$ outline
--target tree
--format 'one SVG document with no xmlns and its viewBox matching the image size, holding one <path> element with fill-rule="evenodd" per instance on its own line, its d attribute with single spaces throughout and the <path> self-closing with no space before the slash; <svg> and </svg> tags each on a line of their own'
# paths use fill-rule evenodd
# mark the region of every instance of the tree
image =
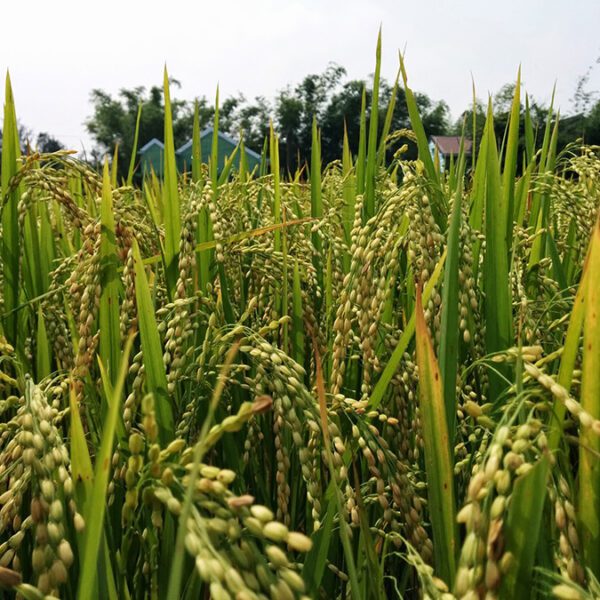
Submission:
<svg viewBox="0 0 600 600">
<path fill-rule="evenodd" d="M 363 90 L 366 86 L 366 82 L 361 80 L 352 80 L 343 84 L 340 90 L 332 95 L 321 119 L 322 151 L 323 162 L 327 163 L 340 157 L 342 153 L 344 124 L 347 130 L 350 149 L 353 154 L 357 154 L 360 129 L 360 120 Z M 371 102 L 371 89 L 367 89 L 366 94 L 367 107 Z"/>
<path fill-rule="evenodd" d="M 46 132 L 40 132 L 37 138 L 36 147 L 39 152 L 48 153 L 55 152 L 64 149 L 64 145 L 58 140 L 48 133 Z"/>
<path fill-rule="evenodd" d="M 516 85 L 516 81 L 503 85 L 492 97 L 492 105 L 494 125 L 494 133 L 498 144 L 501 145 L 507 133 Z M 529 113 L 535 137 L 537 135 L 539 144 L 539 132 L 543 132 L 549 108 L 538 102 L 530 95 L 527 99 L 529 106 Z M 473 105 L 463 111 L 453 126 L 453 135 L 460 135 L 464 132 L 466 139 L 473 140 Z M 521 89 L 521 101 L 520 105 L 518 150 L 519 156 L 517 163 L 517 173 L 521 173 L 522 161 L 520 157 L 524 154 L 526 145 L 525 134 L 525 105 L 526 97 L 523 89 Z M 476 151 L 478 152 L 487 118 L 487 105 L 477 98 L 475 109 L 475 127 Z"/>
<path fill-rule="evenodd" d="M 597 101 L 590 110 L 589 114 L 586 118 L 585 127 L 585 142 L 589 144 L 600 145 L 600 101 Z"/>
<path fill-rule="evenodd" d="M 329 162 L 340 157 L 342 153 L 344 123 L 346 126 L 351 153 L 356 154 L 358 149 L 363 88 L 365 91 L 367 132 L 369 123 L 372 95 L 372 86 L 361 80 L 353 80 L 345 83 L 340 90 L 332 95 L 322 117 L 322 154 L 324 162 Z M 415 97 L 427 135 L 446 134 L 448 127 L 448 106 L 443 102 L 434 102 L 424 93 L 417 93 Z M 390 132 L 411 128 L 404 89 L 400 86 L 396 91 L 396 100 L 390 128 Z M 384 78 L 380 79 L 378 136 L 382 135 L 385 116 L 393 93 L 393 87 Z M 389 158 L 399 146 L 407 142 L 406 138 L 395 141 L 388 150 Z M 408 158 L 417 158 L 417 146 L 409 142 Z"/>
<path fill-rule="evenodd" d="M 269 132 L 269 123 L 272 117 L 272 107 L 262 95 L 255 98 L 254 103 L 247 106 L 242 106 L 238 112 L 236 124 L 237 131 L 243 133 L 245 145 L 257 151 L 261 149 L 263 143 Z"/>
<path fill-rule="evenodd" d="M 289 172 L 293 172 L 309 161 L 312 139 L 312 121 L 315 116 L 321 129 L 322 159 L 325 164 L 341 157 L 345 122 L 347 128 L 351 151 L 356 154 L 358 145 L 363 88 L 366 92 L 367 108 L 367 127 L 372 93 L 372 83 L 360 80 L 343 81 L 347 71 L 341 66 L 331 62 L 322 73 L 306 75 L 296 86 L 288 86 L 278 93 L 272 105 L 261 95 L 249 103 L 242 93 L 225 98 L 219 108 L 219 130 L 236 138 L 243 134 L 246 146 L 257 151 L 261 150 L 272 120 L 280 136 L 280 150 L 282 167 Z M 92 90 L 93 115 L 86 121 L 86 126 L 96 143 L 93 154 L 97 162 L 119 144 L 118 173 L 123 178 L 128 169 L 134 136 L 138 106 L 142 107 L 139 137 L 140 148 L 154 137 L 162 141 L 164 124 L 163 90 L 154 86 L 148 91 L 143 87 L 120 90 L 116 98 L 100 89 Z M 416 93 L 416 99 L 427 135 L 446 133 L 448 126 L 448 106 L 443 102 L 434 102 L 426 94 Z M 174 99 L 172 103 L 174 137 L 176 146 L 187 142 L 192 137 L 193 103 Z M 410 127 L 403 88 L 399 88 L 391 126 L 391 131 Z M 197 98 L 201 127 L 213 124 L 214 106 L 203 97 Z M 380 83 L 379 106 L 380 114 L 385 115 L 393 89 L 383 78 Z M 409 157 L 416 157 L 416 146 L 410 145 Z M 383 129 L 384 115 L 379 121 L 379 134 Z M 403 140 L 395 143 L 389 151 L 393 152 Z"/>
<path fill-rule="evenodd" d="M 282 154 L 286 168 L 290 172 L 294 171 L 305 162 L 310 154 L 312 138 L 312 121 L 314 116 L 321 123 L 326 113 L 332 92 L 336 89 L 346 72 L 344 68 L 334 63 L 330 63 L 323 73 L 307 75 L 302 81 L 293 88 L 288 87 L 280 92 L 276 102 L 275 111 L 276 122 L 281 138 Z"/>
<path fill-rule="evenodd" d="M 100 89 L 94 89 L 91 93 L 91 100 L 93 107 L 93 115 L 84 123 L 97 145 L 94 156 L 101 159 L 102 154 L 114 152 L 115 145 L 119 145 L 118 172 L 121 177 L 125 177 L 128 169 L 134 138 L 138 107 L 142 108 L 139 132 L 138 148 L 154 138 L 162 140 L 164 129 L 164 112 L 163 91 L 160 87 L 154 86 L 148 91 L 143 87 L 120 90 L 117 99 Z M 172 105 L 174 138 L 176 146 L 186 142 L 192 135 L 193 112 L 188 102 L 174 99 Z M 206 111 L 206 100 L 201 104 L 204 114 Z"/>
</svg>

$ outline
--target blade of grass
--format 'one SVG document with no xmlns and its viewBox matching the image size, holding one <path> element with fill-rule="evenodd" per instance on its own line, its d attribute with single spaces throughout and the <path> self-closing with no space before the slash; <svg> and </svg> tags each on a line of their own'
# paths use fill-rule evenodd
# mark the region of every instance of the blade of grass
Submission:
<svg viewBox="0 0 600 600">
<path fill-rule="evenodd" d="M 14 101 L 9 72 L 6 76 L 5 92 L 4 115 L 2 135 L 1 191 L 0 204 L 2 208 L 2 222 L 1 251 L 3 279 L 3 306 L 6 316 L 2 324 L 3 330 L 7 340 L 13 347 L 17 347 L 17 316 L 10 313 L 19 303 L 19 269 L 20 239 L 18 221 L 18 204 L 20 196 L 19 191 L 15 189 L 9 192 L 11 178 L 17 173 L 17 162 L 20 156 L 20 150 L 18 142 L 18 129 Z"/>
<path fill-rule="evenodd" d="M 118 141 L 115 145 L 114 151 L 112 159 L 110 175 L 110 183 L 113 188 L 117 187 L 118 166 L 119 146 Z"/>
<path fill-rule="evenodd" d="M 231 173 L 240 149 L 241 142 L 234 149 L 230 156 L 226 158 L 223 168 L 219 176 L 218 181 L 218 186 L 225 184 L 229 179 Z"/>
<path fill-rule="evenodd" d="M 37 315 L 36 355 L 35 353 L 36 363 L 36 377 L 38 382 L 45 378 L 50 374 L 51 364 L 51 350 L 48 338 L 43 313 L 41 307 L 39 305 Z"/>
<path fill-rule="evenodd" d="M 355 461 L 353 465 L 355 484 L 355 494 L 359 519 L 360 536 L 359 543 L 359 555 L 364 554 L 366 558 L 366 575 L 363 579 L 363 583 L 367 586 L 366 591 L 370 597 L 376 600 L 386 600 L 383 575 L 377 556 L 377 552 L 375 547 L 376 541 L 372 535 L 369 525 L 369 519 L 360 488 L 360 479 Z"/>
<path fill-rule="evenodd" d="M 142 113 L 142 104 L 140 103 L 138 107 L 138 112 L 137 112 L 135 129 L 133 145 L 131 154 L 129 167 L 126 182 L 127 186 L 132 186 L 133 178 L 135 171 L 137 159 L 137 151 L 140 125 Z"/>
<path fill-rule="evenodd" d="M 475 165 L 472 188 L 471 189 L 471 209 L 469 219 L 470 226 L 477 232 L 484 233 L 484 214 L 486 195 L 486 187 L 488 134 L 491 124 L 486 121 L 484 128 L 478 157 Z M 482 243 L 482 239 L 476 239 L 473 245 L 473 276 L 476 281 L 479 274 L 480 255 Z"/>
<path fill-rule="evenodd" d="M 133 247 L 135 278 L 135 286 L 138 320 L 144 365 L 146 370 L 146 382 L 147 390 L 154 395 L 158 420 L 159 438 L 163 446 L 172 440 L 174 435 L 174 425 L 172 409 L 167 391 L 167 380 L 161 343 L 155 316 L 153 301 L 137 242 L 134 238 Z"/>
<path fill-rule="evenodd" d="M 72 474 L 75 486 L 75 496 L 78 506 L 85 508 L 92 491 L 93 478 L 94 474 L 91 460 L 80 415 L 80 408 L 77 404 L 73 384 L 70 388 L 70 449 Z M 102 549 L 98 557 L 97 567 L 99 575 L 97 579 L 97 595 L 110 600 L 114 600 L 118 598 L 108 546 L 103 532 L 102 534 Z M 80 557 L 84 554 L 85 533 L 76 535 Z"/>
<path fill-rule="evenodd" d="M 365 198 L 364 205 L 365 219 L 368 220 L 375 214 L 375 182 L 377 167 L 377 156 L 379 93 L 381 62 L 381 27 L 378 36 L 376 51 L 376 61 L 373 85 L 369 123 L 369 136 L 366 162 L 365 183 Z"/>
<path fill-rule="evenodd" d="M 564 342 L 557 382 L 568 391 L 571 387 L 573 375 L 580 347 L 580 339 L 584 321 L 589 277 L 590 279 L 590 261 L 588 252 L 581 278 L 574 301 Z M 562 436 L 562 425 L 566 412 L 564 404 L 557 399 L 554 403 L 548 439 L 550 451 L 554 451 L 559 447 L 559 443 Z"/>
<path fill-rule="evenodd" d="M 326 570 L 328 556 L 332 541 L 335 535 L 334 528 L 334 520 L 337 508 L 337 502 L 333 497 L 328 501 L 325 517 L 320 527 L 311 537 L 313 544 L 311 549 L 306 556 L 304 562 L 302 570 L 302 575 L 309 587 L 316 595 Z"/>
<path fill-rule="evenodd" d="M 86 505 L 85 517 L 86 521 L 86 528 L 84 542 L 84 549 L 78 589 L 78 599 L 83 600 L 90 600 L 95 597 L 97 568 L 106 508 L 106 495 L 111 464 L 111 458 L 116 428 L 125 380 L 128 372 L 129 356 L 133 342 L 133 335 L 126 342 L 121 363 L 106 418 L 104 422 L 100 449 L 95 461 L 94 479 L 90 497 Z M 99 364 L 102 378 L 108 381 L 108 376 L 100 360 Z"/>
<path fill-rule="evenodd" d="M 546 241 L 546 230 L 549 226 L 551 222 L 551 198 L 547 192 L 537 192 L 534 196 L 531 218 L 531 222 L 536 224 L 536 233 L 538 233 L 533 242 L 530 255 L 529 264 L 529 269 L 538 264 L 545 257 Z M 543 163 L 545 166 L 543 170 L 540 162 L 541 181 L 548 181 L 551 173 L 554 171 L 556 158 L 556 151 L 558 140 L 558 135 L 559 115 L 557 115 L 556 121 L 554 126 L 548 147 L 547 155 Z M 537 219 L 533 220 L 534 214 L 537 214 Z"/>
<path fill-rule="evenodd" d="M 390 132 L 395 109 L 397 96 L 397 93 L 400 75 L 400 68 L 398 70 L 392 90 L 385 118 L 378 151 L 377 162 L 379 167 L 383 167 L 385 166 L 387 138 Z"/>
<path fill-rule="evenodd" d="M 446 410 L 446 420 L 451 437 L 451 445 L 454 437 L 456 413 L 456 382 L 458 367 L 459 337 L 459 267 L 460 235 L 462 208 L 462 183 L 465 163 L 462 140 L 461 143 L 461 157 L 458 168 L 458 183 L 454 199 L 448 232 L 447 251 L 447 258 L 444 273 L 444 280 L 442 292 L 441 334 L 439 347 L 440 367 L 443 385 L 443 393 Z"/>
<path fill-rule="evenodd" d="M 399 54 L 400 67 L 404 85 L 406 102 L 411 124 L 417 139 L 418 155 L 424 166 L 425 172 L 432 185 L 434 197 L 431 206 L 433 215 L 439 227 L 444 230 L 446 225 L 443 220 L 441 208 L 444 204 L 444 200 L 441 191 L 439 177 L 434 165 L 431 155 L 425 131 L 419 112 L 414 93 L 408 85 L 407 75 L 402 54 Z"/>
<path fill-rule="evenodd" d="M 292 300 L 292 355 L 295 361 L 300 365 L 304 365 L 305 348 L 304 325 L 302 302 L 302 293 L 300 272 L 297 259 L 294 262 Z"/>
<path fill-rule="evenodd" d="M 200 181 L 201 175 L 201 168 L 202 158 L 200 138 L 199 106 L 197 98 L 194 102 L 193 130 L 192 137 L 192 157 L 191 161 L 192 175 L 192 181 L 196 182 Z"/>
<path fill-rule="evenodd" d="M 507 197 L 502 195 L 499 163 L 493 124 L 492 101 L 488 104 L 487 161 L 485 208 L 485 220 L 486 250 L 484 260 L 484 272 L 483 287 L 485 295 L 486 337 L 486 352 L 491 353 L 503 350 L 512 344 L 512 313 L 510 287 L 506 285 L 509 278 L 508 258 L 507 225 L 509 207 L 506 203 Z M 497 398 L 504 386 L 502 378 L 494 373 L 490 373 L 490 398 L 492 402 Z"/>
<path fill-rule="evenodd" d="M 533 161 L 535 150 L 535 139 L 532 121 L 528 94 L 525 95 L 525 113 L 524 124 L 525 140 L 526 160 L 528 166 Z"/>
<path fill-rule="evenodd" d="M 323 441 L 327 458 L 335 500 L 337 504 L 338 515 L 344 514 L 343 498 L 340 489 L 336 480 L 336 469 L 334 465 L 329 436 L 329 429 L 327 419 L 327 409 L 325 391 L 325 383 L 322 370 L 321 359 L 316 339 L 313 332 L 312 340 L 316 371 L 316 385 L 323 437 Z M 350 594 L 351 598 L 360 600 L 361 596 L 358 574 L 356 567 L 350 538 L 349 527 L 345 519 L 340 517 L 339 522 L 340 536 L 342 544 L 346 566 L 351 585 Z"/>
<path fill-rule="evenodd" d="M 316 118 L 313 118 L 312 129 L 311 162 L 310 176 L 311 204 L 311 217 L 315 219 L 320 219 L 323 215 L 321 175 L 321 148 L 320 135 L 317 127 Z M 312 234 L 312 243 L 315 250 L 313 261 L 316 270 L 319 287 L 323 290 L 323 267 L 322 263 L 323 255 L 322 239 L 317 231 Z"/>
<path fill-rule="evenodd" d="M 475 83 L 472 77 L 472 168 L 474 171 L 477 161 L 477 103 Z"/>
<path fill-rule="evenodd" d="M 600 452 L 600 439 L 596 433 L 589 428 L 582 427 L 579 437 L 578 504 L 578 519 L 584 559 L 586 565 L 596 577 L 600 577 L 600 462 L 597 457 Z M 583 334 L 583 357 L 581 387 L 581 407 L 595 419 L 600 419 L 600 287 L 598 283 L 600 279 L 600 219 L 598 219 L 592 235 L 589 258 L 589 272 L 586 287 Z"/>
<path fill-rule="evenodd" d="M 421 289 L 418 284 L 416 295 L 416 350 L 419 373 L 419 404 L 421 411 L 427 480 L 428 508 L 433 534 L 433 540 L 436 571 L 449 587 L 453 587 L 456 568 L 457 541 L 456 508 L 454 494 L 453 465 L 440 372 L 424 316 Z"/>
<path fill-rule="evenodd" d="M 211 149 L 211 154 L 209 164 L 209 172 L 213 188 L 213 192 L 216 197 L 218 182 L 219 158 L 219 140 L 218 136 L 219 128 L 219 86 L 217 86 L 215 98 L 215 109 L 213 121 L 213 127 Z"/>
<path fill-rule="evenodd" d="M 164 179 L 162 191 L 164 214 L 165 240 L 165 252 L 167 283 L 170 293 L 174 290 L 178 275 L 178 256 L 181 233 L 181 225 L 180 208 L 177 181 L 177 174 L 173 128 L 173 121 L 169 87 L 169 80 L 166 66 L 165 65 L 163 86 L 164 94 L 164 111 L 165 115 L 164 128 Z"/>
<path fill-rule="evenodd" d="M 101 239 L 100 256 L 101 282 L 102 290 L 100 299 L 99 316 L 100 331 L 99 352 L 100 359 L 107 369 L 109 379 L 114 386 L 120 363 L 120 320 L 118 264 L 113 203 L 108 161 L 105 159 L 103 171 L 103 176 L 101 210 Z"/>
<path fill-rule="evenodd" d="M 343 216 L 344 235 L 346 244 L 349 250 L 351 245 L 351 232 L 354 220 L 355 206 L 355 181 L 354 181 L 352 160 L 348 138 L 346 124 L 344 121 L 343 153 L 342 170 L 344 179 L 343 190 L 344 203 Z M 345 271 L 348 272 L 350 259 L 349 252 L 345 257 Z"/>
<path fill-rule="evenodd" d="M 70 429 L 69 433 L 70 441 L 71 468 L 73 479 L 75 483 L 75 496 L 79 506 L 85 506 L 87 498 L 91 492 L 93 477 L 93 469 L 82 422 L 80 414 L 80 408 L 77 401 L 73 385 L 70 385 Z"/>
<path fill-rule="evenodd" d="M 519 137 L 520 115 L 520 97 L 521 75 L 521 69 L 519 66 L 509 121 L 506 145 L 506 152 L 504 158 L 504 168 L 502 182 L 503 206 L 507 207 L 506 232 L 507 246 L 510 247 L 512 243 L 514 206 L 515 202 L 515 178 L 517 166 Z"/>
<path fill-rule="evenodd" d="M 502 579 L 500 597 L 518 600 L 526 600 L 531 598 L 536 551 L 542 520 L 545 498 L 547 467 L 548 457 L 544 457 L 524 475 L 517 478 L 511 496 L 511 500 L 503 531 L 506 537 L 506 551 L 510 551 L 514 558 L 511 567 Z"/>
<path fill-rule="evenodd" d="M 366 146 L 366 86 L 363 86 L 362 92 L 361 105 L 358 151 L 356 163 L 356 192 L 358 196 L 364 194 L 365 186 Z"/>
<path fill-rule="evenodd" d="M 238 172 L 239 181 L 246 182 L 248 175 L 248 167 L 247 154 L 245 149 L 244 136 L 242 131 L 240 138 L 239 149 L 240 149 L 239 170 L 239 174 Z"/>
<path fill-rule="evenodd" d="M 272 221 L 276 225 L 281 224 L 281 199 L 280 176 L 279 149 L 279 141 L 273 127 L 273 123 L 271 121 L 269 132 L 269 145 L 271 173 L 273 180 Z M 275 314 L 281 316 L 282 292 L 278 281 L 273 288 L 273 305 Z M 273 251 L 277 253 L 281 252 L 282 246 L 280 229 L 274 231 Z"/>
</svg>

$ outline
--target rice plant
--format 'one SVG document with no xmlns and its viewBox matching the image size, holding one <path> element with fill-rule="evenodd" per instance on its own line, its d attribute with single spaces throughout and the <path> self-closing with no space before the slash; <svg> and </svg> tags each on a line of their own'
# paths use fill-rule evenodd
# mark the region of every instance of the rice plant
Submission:
<svg viewBox="0 0 600 600">
<path fill-rule="evenodd" d="M 556 155 L 558 120 L 550 114 L 545 132 L 533 132 L 528 113 L 519 132 L 521 102 L 518 82 L 505 139 L 496 140 L 491 105 L 485 130 L 472 160 L 463 151 L 445 172 L 431 155 L 401 56 L 401 70 L 413 131 L 388 131 L 395 96 L 380 128 L 376 109 L 367 120 L 364 103 L 358 156 L 351 155 L 347 138 L 340 161 L 321 165 L 319 124 L 314 122 L 312 160 L 305 172 L 281 174 L 277 133 L 272 128 L 262 172 L 234 171 L 232 158 L 218 172 L 218 137 L 205 165 L 195 151 L 190 174 L 176 173 L 167 74 L 164 180 L 149 177 L 133 188 L 133 160 L 127 180 L 119 184 L 106 162 L 99 174 L 67 152 L 21 154 L 16 134 L 16 112 L 8 77 L 3 125 L 0 331 L 0 593 L 7 598 L 195 599 L 392 598 L 598 598 L 600 593 L 600 220 L 600 149 L 576 145 Z M 402 138 L 419 147 L 419 160 L 405 160 L 403 146 L 386 162 L 386 150 Z M 382 48 L 379 40 L 374 87 L 376 91 Z M 526 153 L 518 153 L 519 134 L 526 134 Z"/>
</svg>

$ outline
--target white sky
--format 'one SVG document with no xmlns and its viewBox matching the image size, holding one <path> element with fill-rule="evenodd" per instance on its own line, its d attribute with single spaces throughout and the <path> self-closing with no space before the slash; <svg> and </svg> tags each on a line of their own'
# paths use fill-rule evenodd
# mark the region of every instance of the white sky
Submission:
<svg viewBox="0 0 600 600">
<path fill-rule="evenodd" d="M 249 99 L 259 94 L 271 99 L 280 88 L 297 83 L 305 74 L 322 72 L 330 60 L 346 66 L 350 78 L 364 78 L 374 70 L 374 50 L 379 24 L 383 26 L 383 76 L 392 81 L 397 69 L 397 50 L 406 47 L 410 86 L 449 103 L 454 118 L 471 100 L 471 73 L 475 80 L 479 98 L 513 80 L 520 62 L 526 89 L 539 101 L 548 101 L 556 79 L 558 103 L 567 114 L 577 79 L 600 54 L 600 0 L 506 0 L 497 3 L 486 0 L 285 0 L 186 1 L 128 0 L 32 0 L 1 3 L 0 75 L 10 68 L 18 119 L 37 133 L 45 130 L 76 150 L 92 145 L 82 122 L 92 113 L 88 92 L 97 87 L 115 94 L 120 88 L 161 84 L 163 63 L 167 63 L 170 75 L 182 81 L 182 88 L 171 93 L 176 97 L 190 99 L 204 94 L 211 98 L 218 82 L 223 97 L 241 90 Z M 600 64 L 593 69 L 588 89 L 600 90 Z M 1 85 L 0 100 L 5 100 Z"/>
</svg>

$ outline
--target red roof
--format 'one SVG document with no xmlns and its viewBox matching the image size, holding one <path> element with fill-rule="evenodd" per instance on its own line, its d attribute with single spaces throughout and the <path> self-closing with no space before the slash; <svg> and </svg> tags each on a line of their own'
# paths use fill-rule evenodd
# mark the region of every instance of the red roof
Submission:
<svg viewBox="0 0 600 600">
<path fill-rule="evenodd" d="M 461 136 L 431 136 L 432 140 L 437 147 L 439 152 L 445 155 L 458 155 L 461 141 Z M 464 146 L 465 154 L 471 154 L 472 140 L 464 139 Z"/>
</svg>

